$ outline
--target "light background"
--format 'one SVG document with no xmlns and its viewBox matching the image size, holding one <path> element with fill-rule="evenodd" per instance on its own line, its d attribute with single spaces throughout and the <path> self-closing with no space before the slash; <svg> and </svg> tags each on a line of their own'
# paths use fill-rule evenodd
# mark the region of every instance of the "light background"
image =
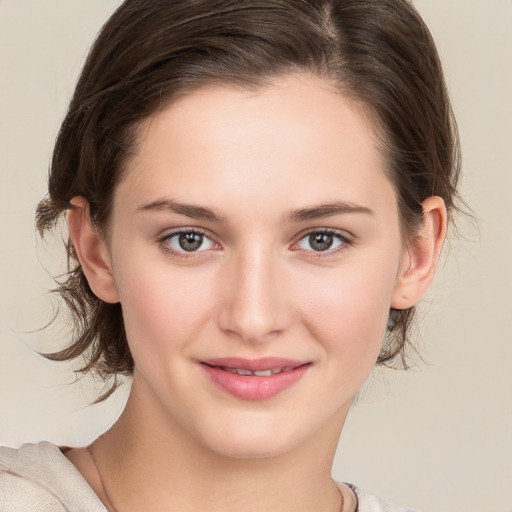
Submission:
<svg viewBox="0 0 512 512">
<path fill-rule="evenodd" d="M 512 140 L 512 0 L 415 0 L 417 6 L 433 32 L 441 54 L 461 134 L 464 162 L 463 193 L 479 220 L 477 226 L 462 220 L 462 240 L 452 242 L 448 257 L 426 302 L 419 343 L 426 362 L 408 374 L 377 370 L 359 404 L 353 408 L 340 444 L 333 475 L 339 480 L 350 481 L 397 502 L 419 510 L 441 512 L 512 512 Z M 46 173 L 53 143 L 86 52 L 100 26 L 119 2 L 112 0 L 0 0 L 0 443 L 15 446 L 23 442 L 45 439 L 71 445 L 87 443 L 113 422 L 122 409 L 128 388 L 123 388 L 105 404 L 87 408 L 98 389 L 89 379 L 69 386 L 75 377 L 67 366 L 49 362 L 35 355 L 33 349 L 52 349 L 66 333 L 58 326 L 44 332 L 26 333 L 44 324 L 51 315 L 51 304 L 44 292 L 53 284 L 43 267 L 56 274 L 62 267 L 54 255 L 60 251 L 60 241 L 40 242 L 35 235 L 33 213 L 36 204 L 45 192 Z"/>
</svg>

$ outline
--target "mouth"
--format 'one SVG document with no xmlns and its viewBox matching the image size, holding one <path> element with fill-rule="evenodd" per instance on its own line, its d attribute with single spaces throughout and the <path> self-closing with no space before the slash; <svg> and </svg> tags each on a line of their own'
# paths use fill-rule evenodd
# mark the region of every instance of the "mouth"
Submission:
<svg viewBox="0 0 512 512">
<path fill-rule="evenodd" d="M 313 363 L 279 358 L 264 358 L 252 360 L 237 358 L 227 358 L 225 359 L 212 359 L 199 362 L 214 385 L 222 391 L 238 398 L 246 400 L 263 400 L 274 397 L 299 381 Z"/>
<path fill-rule="evenodd" d="M 242 376 L 252 376 L 263 377 L 280 374 L 279 373 L 292 371 L 296 367 L 274 368 L 270 368 L 262 370 L 251 370 L 244 368 L 233 368 L 222 366 L 215 366 L 207 365 L 209 366 Z"/>
</svg>

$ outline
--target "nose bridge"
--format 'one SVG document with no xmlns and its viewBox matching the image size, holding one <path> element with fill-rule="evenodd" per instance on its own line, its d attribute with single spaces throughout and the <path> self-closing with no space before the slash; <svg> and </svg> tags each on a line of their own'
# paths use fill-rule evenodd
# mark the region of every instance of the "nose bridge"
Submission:
<svg viewBox="0 0 512 512">
<path fill-rule="evenodd" d="M 281 297 L 282 291 L 278 286 L 279 280 L 278 264 L 275 256 L 270 249 L 254 245 L 234 255 L 228 263 L 227 275 L 226 277 L 229 281 L 229 293 L 223 305 L 221 327 L 226 331 L 236 334 L 246 341 L 257 342 L 264 341 L 285 328 L 285 299 Z"/>
</svg>

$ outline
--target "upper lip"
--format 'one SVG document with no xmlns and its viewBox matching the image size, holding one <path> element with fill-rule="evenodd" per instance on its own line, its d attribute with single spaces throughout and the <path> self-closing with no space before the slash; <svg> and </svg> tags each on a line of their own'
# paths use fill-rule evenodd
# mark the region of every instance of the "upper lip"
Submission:
<svg viewBox="0 0 512 512">
<path fill-rule="evenodd" d="M 219 358 L 200 360 L 201 363 L 211 366 L 234 369 L 239 369 L 253 371 L 257 371 L 288 368 L 293 369 L 308 363 L 308 361 L 303 361 L 277 357 L 266 357 L 255 359 L 249 359 L 237 357 L 229 357 L 227 358 Z"/>
</svg>

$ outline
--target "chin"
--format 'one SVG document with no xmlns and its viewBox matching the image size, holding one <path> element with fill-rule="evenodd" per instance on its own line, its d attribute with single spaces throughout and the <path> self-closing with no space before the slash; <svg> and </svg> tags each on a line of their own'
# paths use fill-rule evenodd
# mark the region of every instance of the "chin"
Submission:
<svg viewBox="0 0 512 512">
<path fill-rule="evenodd" d="M 218 438 L 205 440 L 209 449 L 221 456 L 236 459 L 260 459 L 277 457 L 282 456 L 290 452 L 300 444 L 294 438 L 284 439 L 269 435 L 263 435 L 258 432 L 253 432 L 252 435 L 245 436 L 241 435 L 238 432 L 228 436 L 225 435 Z"/>
<path fill-rule="evenodd" d="M 331 437 L 318 422 L 318 418 L 310 418 L 310 423 L 304 418 L 293 418 L 286 414 L 274 416 L 270 414 L 259 415 L 248 414 L 250 415 L 239 415 L 233 418 L 219 418 L 218 423 L 203 429 L 201 443 L 211 451 L 225 457 L 240 459 L 258 459 L 280 457 L 306 447 L 317 439 Z M 339 428 L 334 428 L 333 433 L 336 440 L 339 433 Z"/>
</svg>

